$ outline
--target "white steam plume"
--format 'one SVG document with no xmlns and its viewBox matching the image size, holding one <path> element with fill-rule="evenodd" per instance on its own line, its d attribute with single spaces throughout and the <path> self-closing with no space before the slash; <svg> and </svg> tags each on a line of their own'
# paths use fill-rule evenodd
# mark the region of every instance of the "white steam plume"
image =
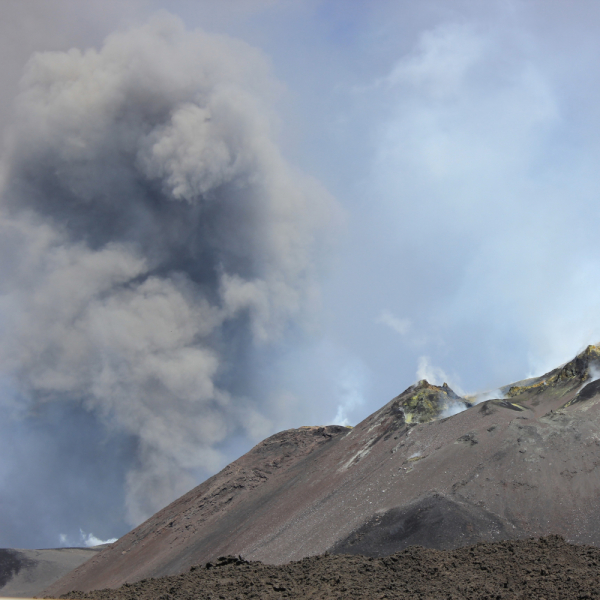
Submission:
<svg viewBox="0 0 600 600">
<path fill-rule="evenodd" d="M 365 403 L 365 392 L 367 375 L 363 366 L 359 361 L 354 362 L 343 366 L 340 370 L 337 380 L 337 400 L 338 398 L 337 410 L 332 422 L 343 426 L 347 426 L 351 425 L 350 415 Z"/>
<path fill-rule="evenodd" d="M 93 547 L 101 545 L 114 543 L 118 538 L 112 538 L 103 540 L 91 533 L 86 534 L 83 530 L 79 529 L 79 539 L 76 541 L 71 540 L 67 534 L 61 533 L 59 536 L 59 541 L 62 547 Z"/>
<path fill-rule="evenodd" d="M 39 53 L 30 60 L 23 79 L 15 124 L 9 136 L 3 172 L 2 213 L 0 224 L 0 368 L 17 391 L 11 401 L 22 408 L 55 402 L 76 402 L 137 441 L 127 480 L 128 521 L 134 525 L 195 484 L 194 470 L 219 466 L 218 445 L 230 432 L 248 427 L 263 431 L 270 426 L 258 403 L 241 397 L 248 381 L 244 364 L 255 347 L 280 340 L 290 324 L 306 315 L 316 294 L 315 273 L 325 231 L 335 214 L 335 202 L 317 183 L 294 171 L 283 159 L 274 141 L 270 102 L 277 89 L 262 54 L 241 42 L 197 31 L 187 32 L 178 19 L 162 13 L 141 27 L 109 36 L 100 50 Z"/>
<path fill-rule="evenodd" d="M 448 381 L 448 378 L 444 370 L 431 364 L 430 358 L 427 356 L 421 356 L 418 360 L 418 366 L 416 374 L 418 381 L 425 379 L 431 384 L 439 386 Z"/>
<path fill-rule="evenodd" d="M 376 323 L 385 325 L 397 333 L 401 335 L 405 335 L 409 331 L 410 327 L 410 320 L 405 318 L 400 318 L 395 315 L 389 310 L 382 310 L 377 319 L 376 318 Z"/>
</svg>

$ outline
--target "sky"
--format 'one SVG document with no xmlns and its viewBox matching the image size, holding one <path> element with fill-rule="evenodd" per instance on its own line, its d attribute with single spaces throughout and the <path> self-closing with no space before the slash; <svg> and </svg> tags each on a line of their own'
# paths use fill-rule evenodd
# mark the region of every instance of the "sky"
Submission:
<svg viewBox="0 0 600 600">
<path fill-rule="evenodd" d="M 283 0 L 157 1 L 4 0 L 0 5 L 0 248 L 0 547 L 36 548 L 86 544 L 118 537 L 272 433 L 292 427 L 336 423 L 354 425 L 419 379 L 448 384 L 461 395 L 482 392 L 551 370 L 600 338 L 600 260 L 598 252 L 600 124 L 600 5 L 584 0 L 572 5 L 550 0 L 437 1 Z"/>
</svg>

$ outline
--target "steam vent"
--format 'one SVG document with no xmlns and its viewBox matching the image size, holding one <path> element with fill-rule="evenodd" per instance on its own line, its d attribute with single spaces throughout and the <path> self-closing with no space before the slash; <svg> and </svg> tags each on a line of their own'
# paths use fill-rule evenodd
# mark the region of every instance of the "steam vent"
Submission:
<svg viewBox="0 0 600 600">
<path fill-rule="evenodd" d="M 456 412 L 472 406 L 469 402 L 459 396 L 445 383 L 440 387 L 430 384 L 425 380 L 421 380 L 393 400 L 392 405 L 394 409 L 403 415 L 404 423 L 409 424 L 425 423 L 433 420 L 451 411 Z"/>
<path fill-rule="evenodd" d="M 117 586 L 146 578 L 186 572 L 193 566 L 231 555 L 278 565 L 322 553 L 384 556 L 415 545 L 445 550 L 473 544 L 559 534 L 569 542 L 600 546 L 600 521 L 597 508 L 600 491 L 600 396 L 600 347 L 591 345 L 571 361 L 538 378 L 508 384 L 499 390 L 499 397 L 480 402 L 459 397 L 448 385 L 435 386 L 422 379 L 353 428 L 337 426 L 307 427 L 281 432 L 261 442 L 256 447 L 45 590 L 46 595 L 56 596 L 74 589 L 85 590 Z"/>
</svg>

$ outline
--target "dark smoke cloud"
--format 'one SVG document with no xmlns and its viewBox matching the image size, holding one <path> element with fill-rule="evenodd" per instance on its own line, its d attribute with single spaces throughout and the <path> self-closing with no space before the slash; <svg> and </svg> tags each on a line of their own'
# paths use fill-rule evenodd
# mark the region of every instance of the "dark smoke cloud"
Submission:
<svg viewBox="0 0 600 600">
<path fill-rule="evenodd" d="M 285 90 L 272 80 L 264 57 L 244 44 L 216 36 L 160 33 L 156 24 L 111 37 L 102 52 L 43 54 L 29 64 L 4 162 L 0 256 L 0 546 L 55 544 L 59 533 L 78 541 L 82 532 L 106 539 L 126 531 L 125 493 L 141 515 L 153 510 L 157 488 L 181 490 L 245 451 L 256 437 L 289 427 L 338 421 L 355 424 L 423 375 L 472 394 L 547 371 L 600 339 L 597 244 L 600 72 L 598 68 L 600 4 L 586 1 L 573 6 L 550 0 L 332 2 L 328 0 L 171 0 L 167 7 L 193 26 L 239 38 L 267 53 Z M 162 0 L 82 2 L 75 0 L 3 0 L 0 4 L 0 129 L 14 121 L 10 107 L 26 60 L 35 50 L 99 47 L 106 34 L 147 18 Z M 331 204 L 319 187 L 291 170 L 282 160 L 274 139 L 284 154 L 325 183 L 344 204 L 346 238 L 336 242 L 336 262 L 321 281 L 318 335 L 302 336 L 295 327 L 310 311 L 320 250 Z M 144 486 L 153 488 L 148 506 L 139 505 Z M 273 105 L 280 120 L 273 129 Z"/>
<path fill-rule="evenodd" d="M 257 50 L 232 38 L 186 30 L 179 20 L 164 13 L 140 27 L 109 36 L 100 50 L 37 53 L 28 63 L 17 100 L 17 117 L 8 137 L 3 172 L 0 268 L 0 363 L 3 376 L 3 430 L 21 426 L 37 472 L 44 451 L 43 432 L 35 432 L 32 423 L 51 423 L 77 451 L 91 454 L 64 466 L 73 473 L 94 462 L 126 466 L 109 477 L 125 479 L 126 522 L 133 526 L 198 482 L 198 474 L 212 471 L 223 463 L 218 446 L 235 431 L 255 440 L 269 433 L 272 427 L 257 398 L 252 398 L 252 354 L 283 340 L 291 325 L 304 320 L 316 298 L 316 257 L 323 252 L 324 233 L 335 216 L 335 203 L 318 184 L 292 169 L 282 157 L 275 142 L 270 104 L 279 91 L 265 59 Z M 16 478 L 0 473 L 3 497 L 8 498 L 21 489 Z M 44 457 L 47 472 L 55 472 L 61 453 L 55 448 Z M 122 499 L 105 491 L 100 494 L 116 512 Z M 74 440 L 74 431 L 95 432 L 88 440 Z M 101 470 L 94 467 L 89 473 L 89 486 Z M 104 538 L 121 532 L 92 530 Z"/>
</svg>

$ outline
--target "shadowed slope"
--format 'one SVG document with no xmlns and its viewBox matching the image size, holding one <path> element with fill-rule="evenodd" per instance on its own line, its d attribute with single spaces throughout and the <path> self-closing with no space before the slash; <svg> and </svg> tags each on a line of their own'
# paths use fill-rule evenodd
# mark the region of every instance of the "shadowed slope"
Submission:
<svg viewBox="0 0 600 600">
<path fill-rule="evenodd" d="M 0 549 L 0 597 L 30 597 L 39 595 L 44 589 L 89 559 L 100 551 L 102 547 L 97 546 L 90 548 L 69 548 L 30 550 Z"/>
<path fill-rule="evenodd" d="M 392 508 L 385 512 L 379 512 L 346 538 L 338 542 L 329 552 L 336 554 L 358 554 L 366 556 L 386 556 L 414 545 L 440 549 L 454 548 L 476 542 L 482 539 L 495 540 L 509 539 L 515 536 L 512 524 L 478 506 L 456 500 L 437 493 L 432 493 L 405 506 Z"/>
</svg>

